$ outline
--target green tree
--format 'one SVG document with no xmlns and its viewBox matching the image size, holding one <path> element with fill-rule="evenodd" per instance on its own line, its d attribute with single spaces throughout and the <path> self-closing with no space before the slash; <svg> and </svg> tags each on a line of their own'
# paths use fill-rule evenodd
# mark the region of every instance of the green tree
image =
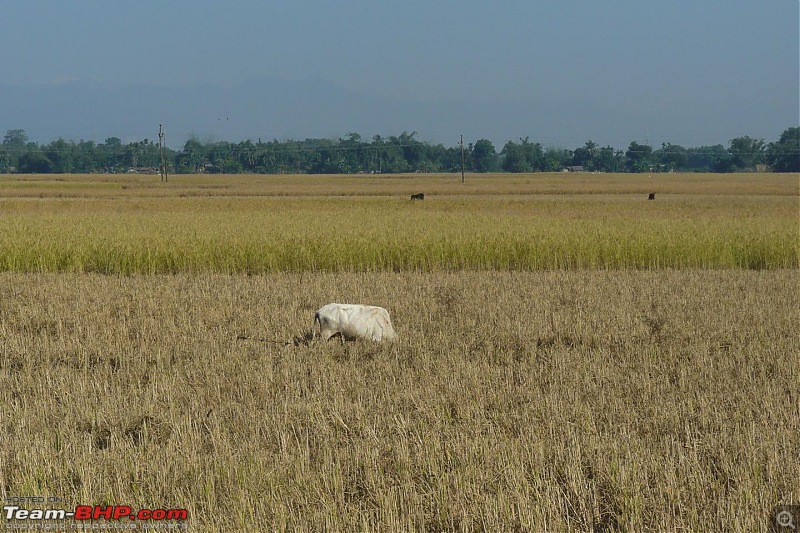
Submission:
<svg viewBox="0 0 800 533">
<path fill-rule="evenodd" d="M 25 148 L 28 142 L 28 136 L 23 129 L 12 129 L 7 131 L 3 140 L 3 145 L 7 147 L 18 148 Z"/>
<path fill-rule="evenodd" d="M 103 158 L 94 141 L 87 141 L 81 140 L 76 146 L 73 142 L 73 168 L 72 172 L 81 173 L 91 173 L 100 170 L 104 170 Z"/>
<path fill-rule="evenodd" d="M 253 144 L 251 140 L 246 140 L 238 144 L 236 148 L 236 153 L 238 154 L 238 158 L 244 172 L 252 172 L 255 170 L 257 158 L 257 148 L 255 144 Z"/>
<path fill-rule="evenodd" d="M 442 157 L 441 169 L 448 172 L 460 172 L 461 168 L 461 152 L 460 147 L 452 147 L 444 149 Z"/>
<path fill-rule="evenodd" d="M 404 132 L 397 138 L 402 149 L 403 157 L 405 159 L 408 169 L 412 171 L 419 171 L 423 165 L 424 161 L 424 143 L 423 143 L 413 138 L 418 132 L 414 131 L 411 133 Z"/>
<path fill-rule="evenodd" d="M 195 137 L 192 137 L 185 142 L 182 152 L 176 157 L 176 167 L 180 173 L 196 173 L 205 171 L 205 165 L 208 161 L 207 156 L 208 149 L 204 144 Z"/>
<path fill-rule="evenodd" d="M 73 163 L 74 143 L 70 143 L 60 138 L 43 147 L 43 152 L 45 156 L 50 162 L 50 168 L 49 172 L 58 173 L 69 173 L 73 172 Z"/>
<path fill-rule="evenodd" d="M 12 168 L 12 159 L 7 150 L 4 146 L 0 145 L 0 173 L 5 173 L 9 172 Z"/>
<path fill-rule="evenodd" d="M 654 152 L 654 157 L 661 170 L 668 172 L 679 169 L 685 169 L 688 165 L 688 154 L 686 149 L 682 146 L 669 143 L 662 143 L 662 148 Z"/>
<path fill-rule="evenodd" d="M 445 169 L 444 165 L 447 154 L 447 149 L 441 144 L 424 144 L 424 158 L 420 170 L 427 172 L 439 172 Z"/>
<path fill-rule="evenodd" d="M 336 172 L 350 174 L 368 170 L 368 165 L 365 154 L 366 150 L 365 145 L 362 141 L 361 135 L 357 133 L 349 133 L 346 139 L 340 139 L 336 146 L 337 158 L 339 164 Z"/>
<path fill-rule="evenodd" d="M 596 154 L 597 146 L 593 141 L 588 140 L 583 147 L 576 148 L 573 152 L 571 162 L 573 166 L 581 166 L 586 170 L 595 170 L 594 157 Z"/>
<path fill-rule="evenodd" d="M 106 139 L 104 143 L 98 146 L 98 151 L 99 165 L 105 170 L 111 172 L 117 172 L 119 169 L 121 155 L 123 151 L 122 141 L 116 137 L 111 137 Z"/>
<path fill-rule="evenodd" d="M 651 168 L 653 163 L 652 158 L 652 147 L 648 145 L 643 144 L 633 141 L 630 144 L 628 149 L 625 154 L 627 161 L 626 167 L 629 172 L 648 172 Z"/>
<path fill-rule="evenodd" d="M 529 142 L 528 136 L 527 138 L 521 139 L 523 149 L 526 159 L 531 167 L 532 171 L 539 171 L 544 170 L 544 152 L 540 143 Z"/>
<path fill-rule="evenodd" d="M 526 159 L 523 147 L 519 144 L 515 143 L 512 141 L 508 141 L 504 146 L 500 154 L 501 162 L 501 169 L 506 172 L 518 173 L 531 172 L 531 168 L 530 165 Z"/>
<path fill-rule="evenodd" d="M 733 138 L 727 151 L 731 156 L 731 164 L 734 168 L 744 170 L 754 170 L 757 164 L 763 164 L 765 160 L 766 150 L 765 142 L 762 140 L 753 139 L 748 136 Z"/>
<path fill-rule="evenodd" d="M 18 165 L 17 170 L 21 173 L 48 173 L 52 172 L 52 166 L 49 160 L 40 150 L 36 149 L 37 150 L 29 150 L 21 154 L 18 159 Z"/>
<path fill-rule="evenodd" d="M 714 145 L 712 146 L 704 146 L 688 148 L 687 150 L 688 168 L 697 172 L 709 172 L 714 170 L 717 166 L 719 161 L 730 157 L 726 150 L 722 145 Z"/>
<path fill-rule="evenodd" d="M 526 138 L 520 140 L 520 144 L 517 144 L 512 141 L 507 142 L 500 153 L 501 169 L 507 172 L 529 172 L 545 170 L 545 155 L 539 143 L 532 143 L 527 136 Z"/>
<path fill-rule="evenodd" d="M 561 148 L 549 147 L 544 153 L 542 170 L 549 172 L 558 172 L 571 164 L 572 153 L 568 150 Z"/>
<path fill-rule="evenodd" d="M 800 172 L 800 127 L 792 127 L 785 130 L 781 135 L 779 141 L 770 143 L 766 151 L 766 160 L 774 172 Z"/>
<path fill-rule="evenodd" d="M 402 144 L 402 140 L 403 134 L 401 137 L 391 136 L 384 144 L 381 152 L 379 156 L 381 164 L 381 171 L 385 173 L 397 173 L 408 172 L 410 169 L 404 155 Z"/>
<path fill-rule="evenodd" d="M 619 172 L 624 170 L 624 153 L 619 150 L 615 150 L 610 144 L 595 151 L 593 159 L 594 170 L 606 172 Z"/>
<path fill-rule="evenodd" d="M 237 146 L 227 141 L 219 141 L 209 146 L 209 158 L 213 172 L 220 172 L 229 174 L 242 172 L 243 168 L 239 156 Z M 145 143 L 145 151 L 147 146 Z M 157 150 L 155 155 L 157 156 Z"/>
<path fill-rule="evenodd" d="M 18 166 L 19 157 L 27 150 L 28 136 L 23 129 L 9 129 L 6 133 L 3 139 L 2 145 L 7 163 L 6 162 L 8 168 Z"/>
<path fill-rule="evenodd" d="M 491 141 L 484 139 L 479 139 L 471 148 L 470 152 L 472 164 L 472 170 L 483 173 L 496 171 L 498 158 L 494 145 Z"/>
</svg>

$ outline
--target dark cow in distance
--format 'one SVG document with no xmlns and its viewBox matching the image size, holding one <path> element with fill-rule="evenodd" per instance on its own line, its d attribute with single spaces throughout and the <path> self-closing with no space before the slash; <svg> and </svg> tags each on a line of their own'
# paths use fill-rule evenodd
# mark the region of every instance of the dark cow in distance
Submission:
<svg viewBox="0 0 800 533">
<path fill-rule="evenodd" d="M 410 198 L 412 201 L 415 200 L 424 200 L 424 193 L 419 193 L 417 194 L 412 194 Z"/>
<path fill-rule="evenodd" d="M 649 193 L 648 198 L 648 200 L 655 200 L 656 193 L 654 191 L 653 193 Z"/>
</svg>

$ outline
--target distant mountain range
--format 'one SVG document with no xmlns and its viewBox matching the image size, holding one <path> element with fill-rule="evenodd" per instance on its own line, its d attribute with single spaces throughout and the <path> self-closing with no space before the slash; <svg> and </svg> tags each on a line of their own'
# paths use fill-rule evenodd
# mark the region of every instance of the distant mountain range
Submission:
<svg viewBox="0 0 800 533">
<path fill-rule="evenodd" d="M 793 126 L 798 117 L 790 117 L 773 131 L 765 126 L 780 116 L 777 103 L 763 102 L 720 106 L 699 112 L 680 108 L 652 113 L 635 113 L 589 100 L 564 102 L 530 100 L 518 102 L 472 102 L 464 101 L 420 102 L 371 97 L 349 91 L 325 81 L 293 81 L 268 79 L 229 84 L 164 87 L 155 84 L 121 85 L 84 80 L 42 85 L 0 85 L 0 135 L 9 129 L 24 129 L 31 140 L 43 143 L 56 139 L 104 141 L 107 137 L 117 136 L 124 142 L 157 138 L 159 123 L 164 125 L 168 145 L 178 149 L 193 135 L 204 141 L 278 140 L 316 138 L 340 138 L 354 131 L 367 140 L 376 135 L 387 136 L 416 131 L 418 140 L 455 146 L 463 133 L 465 144 L 483 138 L 493 141 L 498 152 L 506 141 L 527 137 L 546 146 L 573 148 L 590 139 L 597 143 L 625 149 L 632 140 L 659 145 L 663 140 L 687 146 L 724 143 L 741 134 L 774 141 L 786 127 Z"/>
</svg>

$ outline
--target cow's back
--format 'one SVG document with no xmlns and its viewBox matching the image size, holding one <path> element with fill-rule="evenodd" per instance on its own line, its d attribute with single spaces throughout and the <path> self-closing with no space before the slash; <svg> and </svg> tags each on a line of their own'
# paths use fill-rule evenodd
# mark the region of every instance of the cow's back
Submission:
<svg viewBox="0 0 800 533">
<path fill-rule="evenodd" d="M 326 340 L 337 333 L 348 339 L 367 338 L 377 341 L 386 340 L 394 340 L 398 337 L 392 325 L 388 311 L 381 307 L 368 305 L 331 303 L 324 306 L 315 313 L 315 320 L 319 320 L 322 337 Z"/>
<path fill-rule="evenodd" d="M 367 337 L 376 341 L 396 339 L 396 334 L 392 325 L 389 313 L 385 308 L 374 306 L 365 306 L 359 311 L 360 319 L 356 321 L 359 325 L 360 332 L 361 336 Z"/>
</svg>

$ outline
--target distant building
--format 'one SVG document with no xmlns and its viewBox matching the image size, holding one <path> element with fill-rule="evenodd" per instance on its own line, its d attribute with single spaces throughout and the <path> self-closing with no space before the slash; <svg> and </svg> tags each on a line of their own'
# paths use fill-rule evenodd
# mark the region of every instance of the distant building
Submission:
<svg viewBox="0 0 800 533">
<path fill-rule="evenodd" d="M 127 173 L 132 174 L 160 174 L 159 168 L 155 167 L 130 167 L 127 171 Z"/>
</svg>

